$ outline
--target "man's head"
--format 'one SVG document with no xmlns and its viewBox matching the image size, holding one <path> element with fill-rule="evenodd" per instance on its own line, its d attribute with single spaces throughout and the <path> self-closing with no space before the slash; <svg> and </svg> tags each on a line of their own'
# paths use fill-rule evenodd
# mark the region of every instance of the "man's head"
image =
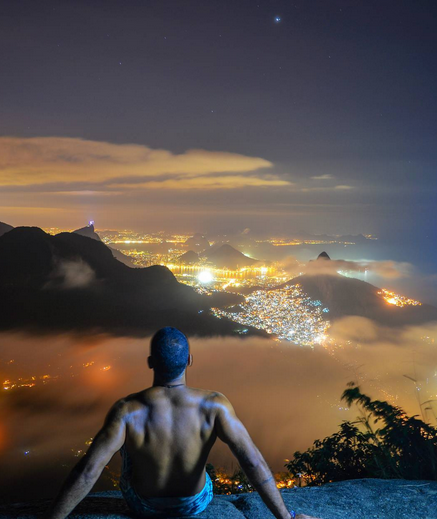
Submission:
<svg viewBox="0 0 437 519">
<path fill-rule="evenodd" d="M 172 327 L 164 327 L 156 332 L 151 341 L 151 347 L 150 356 L 148 360 L 149 367 L 153 369 L 163 380 L 173 380 L 179 377 L 185 371 L 186 367 L 192 363 L 192 357 L 189 352 L 189 346 L 187 338 L 180 330 Z"/>
</svg>

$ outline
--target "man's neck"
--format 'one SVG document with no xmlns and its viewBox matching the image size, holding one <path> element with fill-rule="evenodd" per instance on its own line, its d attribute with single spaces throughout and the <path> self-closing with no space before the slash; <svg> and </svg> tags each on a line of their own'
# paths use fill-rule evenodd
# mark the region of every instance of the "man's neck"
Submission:
<svg viewBox="0 0 437 519">
<path fill-rule="evenodd" d="M 186 377 L 184 372 L 181 376 L 171 380 L 160 378 L 158 374 L 154 374 L 153 387 L 159 386 L 164 387 L 186 386 Z"/>
</svg>

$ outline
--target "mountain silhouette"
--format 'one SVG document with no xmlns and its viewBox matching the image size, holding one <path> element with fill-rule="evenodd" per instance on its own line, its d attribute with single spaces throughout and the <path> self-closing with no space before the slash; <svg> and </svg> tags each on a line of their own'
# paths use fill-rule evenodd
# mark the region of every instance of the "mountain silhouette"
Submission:
<svg viewBox="0 0 437 519">
<path fill-rule="evenodd" d="M 184 265 L 191 265 L 195 264 L 199 262 L 199 257 L 197 253 L 192 250 L 190 250 L 178 257 L 177 262 Z"/>
<path fill-rule="evenodd" d="M 79 229 L 74 230 L 73 232 L 80 235 L 91 238 L 98 241 L 102 241 L 99 235 L 95 232 L 94 224 L 90 222 L 90 224 L 86 226 Z"/>
<path fill-rule="evenodd" d="M 94 225 L 91 222 L 91 224 L 82 228 L 72 231 L 75 233 L 101 242 L 102 241 L 99 235 L 95 231 Z M 132 260 L 129 256 L 127 256 L 117 249 L 111 247 L 106 245 L 111 251 L 114 257 L 119 261 L 123 263 L 129 267 L 136 267 Z"/>
<path fill-rule="evenodd" d="M 201 295 L 189 286 L 179 283 L 169 269 L 162 266 L 132 269 L 116 260 L 109 249 L 102 242 L 74 233 L 61 233 L 53 237 L 37 227 L 18 227 L 0 236 L 0 297 L 5 303 L 0 314 L 0 328 L 53 332 L 65 330 L 82 330 L 141 336 L 148 335 L 162 326 L 176 326 L 188 334 L 209 335 L 232 335 L 238 326 L 225 320 L 217 320 L 206 311 L 212 306 L 210 296 Z M 230 304 L 229 293 L 225 304 Z"/>
<path fill-rule="evenodd" d="M 355 315 L 368 318 L 386 326 L 396 326 L 408 324 L 420 324 L 437 319 L 437 308 L 428 305 L 397 307 L 386 302 L 379 293 L 380 289 L 369 283 L 353 278 L 337 275 L 325 274 L 321 275 L 301 275 L 291 280 L 288 284 L 300 284 L 302 288 L 312 299 L 320 300 L 329 310 L 325 318 L 335 320 L 342 317 Z"/>
<path fill-rule="evenodd" d="M 322 252 L 318 255 L 317 260 L 329 260 L 331 259 L 329 255 L 324 251 Z"/>
<path fill-rule="evenodd" d="M 235 269 L 250 266 L 260 261 L 250 258 L 228 244 L 224 244 L 219 247 L 210 251 L 205 255 L 208 261 L 218 268 L 224 268 Z"/>
<path fill-rule="evenodd" d="M 0 236 L 1 236 L 7 232 L 8 232 L 14 228 L 14 227 L 10 225 L 3 222 L 0 222 Z"/>
<path fill-rule="evenodd" d="M 210 244 L 206 238 L 202 234 L 198 233 L 194 234 L 191 238 L 188 238 L 184 244 L 188 249 L 198 253 L 202 252 L 210 248 Z"/>
</svg>

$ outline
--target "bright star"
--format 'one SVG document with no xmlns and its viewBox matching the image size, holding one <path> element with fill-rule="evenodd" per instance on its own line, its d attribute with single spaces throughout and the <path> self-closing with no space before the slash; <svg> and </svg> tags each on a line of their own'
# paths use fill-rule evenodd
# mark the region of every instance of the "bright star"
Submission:
<svg viewBox="0 0 437 519">
<path fill-rule="evenodd" d="M 276 24 L 277 23 L 281 22 L 281 18 L 280 16 L 276 16 L 274 20 L 275 20 Z"/>
</svg>

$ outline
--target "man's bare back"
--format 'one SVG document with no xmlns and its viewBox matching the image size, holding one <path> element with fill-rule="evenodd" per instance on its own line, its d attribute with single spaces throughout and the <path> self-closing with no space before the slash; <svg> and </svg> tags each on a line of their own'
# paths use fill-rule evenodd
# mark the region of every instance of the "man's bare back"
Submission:
<svg viewBox="0 0 437 519">
<path fill-rule="evenodd" d="M 105 422 L 86 454 L 70 474 L 47 516 L 50 519 L 64 519 L 90 491 L 105 467 L 116 453 L 121 451 L 123 456 L 123 470 L 120 483 L 120 487 L 128 504 L 137 514 L 146 516 L 150 511 L 168 501 L 176 501 L 189 516 L 195 515 L 205 509 L 213 497 L 212 484 L 205 470 L 208 455 L 217 438 L 227 444 L 250 481 L 276 519 L 316 519 L 302 514 L 295 515 L 287 509 L 269 467 L 226 397 L 220 393 L 186 386 L 186 368 L 192 365 L 192 356 L 189 352 L 187 339 L 179 330 L 169 327 L 158 331 L 152 339 L 151 355 L 148 359 L 149 367 L 154 370 L 154 379 L 152 387 L 126 397 L 115 403 L 107 415 Z M 188 513 L 190 506 L 194 513 Z"/>
<path fill-rule="evenodd" d="M 172 387 L 158 386 L 150 388 L 122 399 L 115 405 L 126 425 L 125 449 L 132 462 L 132 485 L 141 496 L 148 497 L 189 496 L 197 493 L 205 486 L 205 467 L 209 453 L 217 438 L 215 419 L 218 407 L 224 397 L 216 392 L 192 388 L 182 385 Z"/>
</svg>

